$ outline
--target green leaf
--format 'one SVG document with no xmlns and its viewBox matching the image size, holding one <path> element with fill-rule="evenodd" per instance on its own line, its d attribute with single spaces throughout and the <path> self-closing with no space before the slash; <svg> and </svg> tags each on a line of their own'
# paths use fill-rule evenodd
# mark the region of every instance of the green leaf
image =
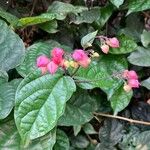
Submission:
<svg viewBox="0 0 150 150">
<path fill-rule="evenodd" d="M 56 20 L 54 20 L 44 23 L 40 24 L 39 27 L 43 30 L 49 33 L 55 33 L 59 30 L 57 30 L 58 25 Z"/>
<path fill-rule="evenodd" d="M 84 49 L 85 49 L 92 46 L 92 44 L 96 36 L 98 31 L 94 31 L 94 32 L 88 34 L 81 39 L 81 44 Z"/>
<path fill-rule="evenodd" d="M 93 116 L 92 112 L 96 111 L 97 108 L 96 101 L 93 97 L 89 96 L 89 95 L 85 90 L 81 90 L 81 88 L 79 92 L 78 90 L 67 103 L 65 111 L 62 117 L 59 119 L 58 124 L 64 126 L 70 126 L 81 125 L 85 123 L 90 121 L 93 117 Z"/>
<path fill-rule="evenodd" d="M 145 30 L 143 30 L 143 32 L 141 36 L 141 41 L 144 47 L 148 47 L 148 46 L 150 43 L 150 32 L 149 32 Z"/>
<path fill-rule="evenodd" d="M 98 26 L 98 28 L 102 28 L 105 24 L 112 14 L 114 9 L 113 6 L 114 5 L 108 5 L 106 6 L 101 8 L 100 11 L 100 15 L 99 13 L 100 16 L 98 20 L 96 20 L 96 22 Z"/>
<path fill-rule="evenodd" d="M 32 141 L 28 146 L 24 147 L 24 145 L 22 145 L 20 136 L 15 125 L 14 121 L 12 120 L 8 122 L 0 125 L 0 149 L 3 150 L 38 150 L 52 150 L 53 147 L 55 143 L 56 139 L 56 132 L 57 131 L 53 130 L 45 136 L 42 137 Z"/>
<path fill-rule="evenodd" d="M 149 78 L 141 82 L 141 85 L 145 87 L 150 90 L 150 76 Z"/>
<path fill-rule="evenodd" d="M 148 0 L 140 0 L 142 1 L 136 0 L 128 0 L 128 9 L 129 9 L 127 13 L 128 14 L 133 13 L 131 12 L 136 12 L 145 10 L 150 9 L 150 1 Z"/>
<path fill-rule="evenodd" d="M 13 32 L 7 25 L 4 21 L 0 20 L 0 31 L 1 35 L 0 46 L 0 70 L 8 71 L 9 70 L 16 67 L 16 66 L 20 64 L 23 59 L 24 55 L 25 49 L 23 42 L 18 35 Z"/>
<path fill-rule="evenodd" d="M 93 127 L 90 123 L 86 123 L 83 127 L 84 132 L 87 134 L 97 134 L 97 133 Z"/>
<path fill-rule="evenodd" d="M 115 146 L 121 139 L 123 135 L 123 126 L 118 120 L 112 119 L 108 119 L 104 121 L 104 126 L 100 128 L 99 133 L 99 138 L 103 147 L 107 149 L 108 147 L 108 149 L 112 148 L 113 150 L 113 146 Z"/>
<path fill-rule="evenodd" d="M 114 111 L 114 115 L 118 115 L 116 114 L 121 111 L 126 107 L 127 107 L 132 97 L 133 92 L 132 91 L 128 92 L 126 92 L 123 88 L 123 86 L 121 86 L 113 95 L 110 99 L 111 104 L 111 108 L 112 107 Z"/>
<path fill-rule="evenodd" d="M 36 60 L 38 56 L 43 55 L 48 55 L 46 56 L 50 57 L 50 51 L 55 47 L 60 47 L 67 51 L 71 51 L 69 47 L 62 45 L 61 46 L 58 42 L 54 41 L 50 40 L 52 41 L 46 42 L 39 42 L 34 44 L 27 48 L 24 61 L 23 62 L 18 68 L 17 66 L 17 70 L 21 76 L 25 77 L 26 76 L 30 73 L 36 70 L 37 69 L 36 64 Z"/>
<path fill-rule="evenodd" d="M 95 7 L 90 10 L 85 10 L 77 15 L 72 16 L 71 19 L 70 23 L 80 24 L 83 23 L 91 23 L 97 20 L 100 16 L 100 8 L 99 7 Z"/>
<path fill-rule="evenodd" d="M 120 43 L 120 47 L 118 48 L 111 48 L 109 52 L 113 54 L 124 54 L 129 53 L 136 50 L 137 49 L 137 45 L 135 41 L 134 43 L 134 40 L 131 38 L 124 35 L 120 35 L 118 39 Z"/>
<path fill-rule="evenodd" d="M 5 83 L 1 85 L 0 86 L 0 119 L 4 119 L 5 118 L 9 115 L 12 110 L 14 106 L 15 100 L 15 96 L 16 90 L 18 86 L 21 81 L 21 79 L 17 79 L 13 80 L 11 82 Z"/>
<path fill-rule="evenodd" d="M 7 72 L 0 70 L 0 85 L 8 81 L 8 76 Z"/>
<path fill-rule="evenodd" d="M 17 24 L 19 19 L 15 16 L 5 11 L 4 9 L 0 8 L 0 17 L 4 18 L 5 20 L 13 26 L 15 27 Z"/>
<path fill-rule="evenodd" d="M 87 10 L 87 8 L 85 7 L 78 6 L 74 6 L 68 3 L 58 2 L 60 1 L 55 1 L 49 6 L 48 11 L 48 13 L 51 13 L 56 15 L 56 19 L 59 20 L 64 20 L 68 14 L 72 14 L 70 13 L 76 14 L 82 12 L 83 10 Z"/>
<path fill-rule="evenodd" d="M 123 4 L 124 0 L 110 0 L 110 2 L 118 8 L 119 8 L 119 6 Z"/>
<path fill-rule="evenodd" d="M 118 88 L 122 85 L 123 81 L 120 79 L 116 78 L 117 75 L 121 73 L 122 73 L 123 70 L 127 69 L 127 62 L 125 58 L 121 56 L 107 55 L 108 56 L 103 56 L 98 63 L 94 62 L 95 63 L 91 63 L 89 67 L 85 69 L 86 68 L 80 68 L 76 75 L 73 77 L 76 79 L 79 86 L 84 89 L 92 89 L 97 87 L 102 89 L 107 94 L 108 98 L 109 99 Z"/>
<path fill-rule="evenodd" d="M 17 127 L 22 139 L 24 142 L 28 142 L 29 140 L 37 138 L 43 136 L 55 127 L 59 118 L 64 112 L 66 102 L 69 100 L 73 93 L 76 89 L 75 83 L 74 83 L 73 79 L 68 76 L 63 76 L 59 74 L 52 75 L 48 74 L 41 76 L 41 74 L 38 70 L 28 75 L 23 81 L 22 81 L 17 90 L 15 100 L 16 98 L 15 107 L 15 119 Z"/>
<path fill-rule="evenodd" d="M 132 52 L 128 58 L 128 60 L 131 64 L 139 66 L 148 67 L 150 66 L 150 58 L 149 60 L 150 56 L 150 49 L 146 49 L 142 47 L 138 47 L 138 50 L 134 52 Z"/>
<path fill-rule="evenodd" d="M 81 130 L 82 126 L 80 125 L 74 125 L 73 128 L 74 134 L 76 137 Z"/>
<path fill-rule="evenodd" d="M 69 143 L 69 139 L 65 133 L 64 131 L 58 129 L 57 131 L 56 138 L 57 136 L 56 140 L 56 144 L 54 146 L 54 150 L 69 150 L 70 144 Z"/>
<path fill-rule="evenodd" d="M 44 13 L 46 14 L 42 14 L 39 16 L 31 17 L 27 17 L 19 19 L 18 23 L 19 21 L 19 27 L 22 27 L 34 25 L 44 23 L 52 20 L 55 19 L 55 15 L 50 13 Z"/>
</svg>

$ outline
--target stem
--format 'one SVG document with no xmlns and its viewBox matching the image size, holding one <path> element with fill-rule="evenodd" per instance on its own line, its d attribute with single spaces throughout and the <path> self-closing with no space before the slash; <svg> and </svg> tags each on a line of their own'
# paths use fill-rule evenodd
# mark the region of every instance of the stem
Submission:
<svg viewBox="0 0 150 150">
<path fill-rule="evenodd" d="M 133 123 L 139 124 L 146 125 L 150 126 L 150 122 L 148 122 L 136 120 L 131 119 L 119 116 L 116 116 L 108 114 L 102 113 L 98 113 L 94 112 L 93 114 L 97 116 L 101 116 L 105 117 L 118 119 L 123 120 L 128 122 Z"/>
<path fill-rule="evenodd" d="M 33 3 L 32 8 L 30 14 L 30 16 L 32 16 L 37 2 L 37 0 L 34 0 Z"/>
<path fill-rule="evenodd" d="M 76 74 L 80 67 L 79 65 L 71 75 L 72 78 L 75 74 Z"/>
</svg>

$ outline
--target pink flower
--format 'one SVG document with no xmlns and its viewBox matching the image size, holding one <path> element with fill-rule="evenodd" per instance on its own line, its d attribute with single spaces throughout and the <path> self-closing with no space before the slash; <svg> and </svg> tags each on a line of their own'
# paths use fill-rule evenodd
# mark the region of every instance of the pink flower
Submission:
<svg viewBox="0 0 150 150">
<path fill-rule="evenodd" d="M 47 72 L 47 67 L 39 67 L 42 73 L 42 75 L 46 74 Z"/>
<path fill-rule="evenodd" d="M 47 66 L 48 71 L 52 74 L 53 74 L 57 71 L 58 67 L 57 63 L 56 65 L 52 60 Z"/>
<path fill-rule="evenodd" d="M 49 62 L 50 61 L 48 57 L 44 55 L 42 55 L 38 57 L 37 60 L 37 67 L 46 67 Z"/>
<path fill-rule="evenodd" d="M 133 88 L 139 88 L 140 83 L 139 82 L 138 80 L 134 79 L 129 79 L 128 81 L 128 85 Z"/>
<path fill-rule="evenodd" d="M 64 50 L 60 48 L 54 48 L 51 52 L 52 60 L 55 64 L 60 65 L 63 60 Z"/>
<path fill-rule="evenodd" d="M 87 55 L 84 50 L 78 49 L 77 49 L 73 52 L 72 57 L 77 63 L 78 61 L 78 64 L 85 68 L 89 66 L 87 65 L 89 65 L 91 61 L 89 57 Z"/>
<path fill-rule="evenodd" d="M 128 72 L 128 78 L 131 79 L 136 79 L 137 81 L 138 77 L 137 73 L 133 70 L 129 71 Z"/>
<path fill-rule="evenodd" d="M 109 46 L 105 44 L 106 45 L 102 45 L 101 48 L 101 49 L 106 55 L 109 51 Z"/>
<path fill-rule="evenodd" d="M 114 38 L 108 38 L 106 41 L 106 42 L 110 47 L 117 48 L 119 47 L 119 40 L 117 38 L 113 37 Z"/>
</svg>

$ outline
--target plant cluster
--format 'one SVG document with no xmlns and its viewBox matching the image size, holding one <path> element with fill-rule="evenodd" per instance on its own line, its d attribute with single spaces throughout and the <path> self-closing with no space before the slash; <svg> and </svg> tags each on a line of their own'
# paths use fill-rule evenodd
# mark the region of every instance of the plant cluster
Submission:
<svg viewBox="0 0 150 150">
<path fill-rule="evenodd" d="M 101 150 L 150 150 L 150 144 L 150 67 L 150 0 L 145 0 L 141 1 L 135 0 L 104 0 L 100 1 L 96 0 L 65 0 L 61 1 L 41 0 L 28 0 L 22 1 L 18 0 L 0 1 L 0 104 L 0 150 Z"/>
</svg>

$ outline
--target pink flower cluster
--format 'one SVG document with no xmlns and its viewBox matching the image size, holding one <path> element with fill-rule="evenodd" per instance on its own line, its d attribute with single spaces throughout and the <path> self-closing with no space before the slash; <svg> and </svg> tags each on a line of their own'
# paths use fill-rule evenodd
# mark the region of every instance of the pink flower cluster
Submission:
<svg viewBox="0 0 150 150">
<path fill-rule="evenodd" d="M 124 90 L 128 92 L 129 91 L 133 88 L 139 88 L 140 84 L 138 80 L 138 76 L 136 72 L 133 70 L 130 71 L 126 70 L 125 70 L 122 75 L 124 79 L 128 80 L 127 81 L 127 84 L 124 85 Z"/>
<path fill-rule="evenodd" d="M 91 61 L 87 54 L 84 50 L 80 49 L 76 49 L 71 56 L 71 60 L 72 59 L 74 60 L 69 61 L 64 58 L 64 55 L 65 53 L 63 49 L 59 48 L 55 47 L 57 48 L 54 48 L 51 52 L 51 58 L 50 60 L 47 56 L 43 55 L 39 56 L 37 59 L 37 67 L 41 69 L 42 73 L 43 74 L 44 74 L 48 71 L 50 72 L 48 73 L 54 74 L 58 69 L 60 67 L 65 69 L 69 67 L 70 66 L 76 68 L 80 65 L 81 66 L 85 68 L 89 65 Z"/>
<path fill-rule="evenodd" d="M 120 45 L 119 46 L 119 41 L 116 37 L 110 38 L 108 38 L 104 36 L 98 36 L 99 40 L 100 39 L 102 46 L 101 44 L 101 49 L 106 55 L 109 51 L 110 47 L 114 48 L 118 48 Z"/>
</svg>

